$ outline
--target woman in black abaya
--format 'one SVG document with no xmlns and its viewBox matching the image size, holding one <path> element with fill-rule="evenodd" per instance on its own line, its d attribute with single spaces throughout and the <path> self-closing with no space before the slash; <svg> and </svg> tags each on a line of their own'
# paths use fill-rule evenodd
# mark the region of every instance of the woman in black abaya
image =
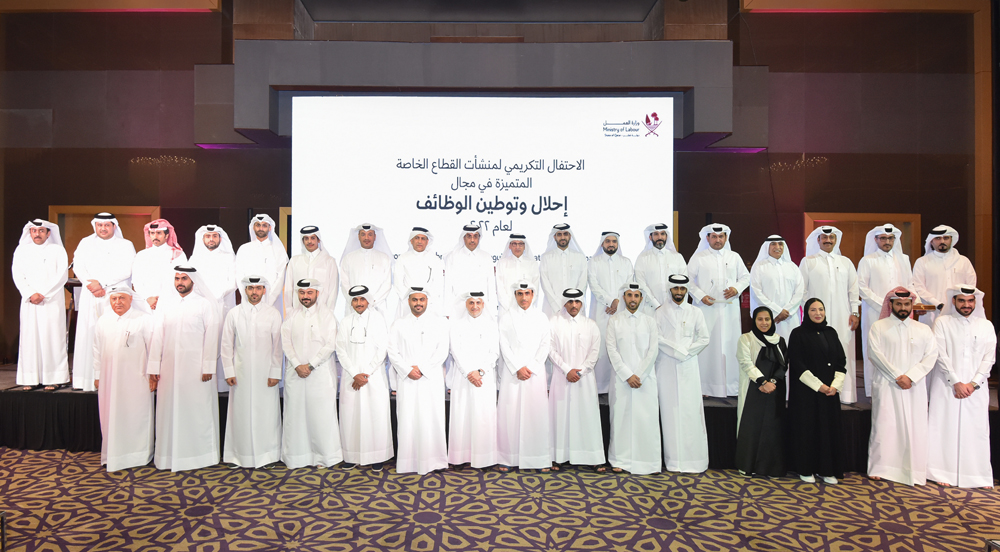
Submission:
<svg viewBox="0 0 1000 552">
<path fill-rule="evenodd" d="M 813 298 L 806 301 L 803 311 L 805 315 L 801 326 L 792 331 L 788 344 L 790 387 L 788 409 L 791 420 L 791 469 L 799 474 L 802 481 L 813 483 L 817 474 L 825 484 L 837 484 L 843 473 L 840 443 L 840 418 L 841 406 L 839 393 L 846 380 L 846 356 L 836 331 L 827 325 L 825 307 L 819 299 Z"/>
<path fill-rule="evenodd" d="M 788 353 L 784 339 L 775 332 L 772 311 L 762 305 L 753 311 L 753 330 L 741 336 L 737 345 L 737 357 L 740 367 L 740 390 L 738 410 L 738 431 L 736 453 L 736 464 L 742 475 L 764 475 L 772 477 L 785 476 L 784 450 L 782 434 L 782 427 L 785 408 L 785 378 Z"/>
</svg>

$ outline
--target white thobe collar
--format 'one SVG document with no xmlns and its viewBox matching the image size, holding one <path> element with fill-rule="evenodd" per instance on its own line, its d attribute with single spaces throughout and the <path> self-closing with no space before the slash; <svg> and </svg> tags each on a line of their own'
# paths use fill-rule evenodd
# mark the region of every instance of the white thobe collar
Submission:
<svg viewBox="0 0 1000 552">
<path fill-rule="evenodd" d="M 784 261 L 783 257 L 775 258 L 769 255 L 767 258 L 770 263 L 776 265 L 781 265 Z"/>
<path fill-rule="evenodd" d="M 913 319 L 909 317 L 901 320 L 897 318 L 894 314 L 890 313 L 889 317 L 898 323 L 898 325 L 904 327 L 909 328 L 910 324 L 913 320 Z"/>
<path fill-rule="evenodd" d="M 890 259 L 894 259 L 893 250 L 891 250 L 887 252 L 880 249 L 879 250 L 878 248 L 877 253 L 879 253 L 881 257 L 886 257 Z"/>
<path fill-rule="evenodd" d="M 721 255 L 724 253 L 725 249 L 720 249 L 718 250 L 710 248 L 706 251 L 708 251 L 713 254 L 722 256 Z"/>
<path fill-rule="evenodd" d="M 355 318 L 355 322 L 362 322 L 366 327 L 370 317 L 369 315 L 371 311 L 371 305 L 362 313 L 358 314 L 352 307 L 352 312 Z"/>
<path fill-rule="evenodd" d="M 668 309 L 679 310 L 683 309 L 686 304 L 687 306 L 686 299 L 686 295 L 684 300 L 679 304 L 674 302 L 673 297 L 668 297 L 668 299 L 665 303 Z"/>
<path fill-rule="evenodd" d="M 309 318 L 313 317 L 317 309 L 317 303 L 314 303 L 312 307 L 307 308 L 304 306 L 300 309 L 304 317 Z M 301 307 L 301 302 L 300 305 Z"/>
<path fill-rule="evenodd" d="M 307 251 L 306 254 L 308 260 L 311 261 L 315 259 L 317 257 L 321 250 L 322 249 L 318 247 L 313 251 Z"/>
</svg>

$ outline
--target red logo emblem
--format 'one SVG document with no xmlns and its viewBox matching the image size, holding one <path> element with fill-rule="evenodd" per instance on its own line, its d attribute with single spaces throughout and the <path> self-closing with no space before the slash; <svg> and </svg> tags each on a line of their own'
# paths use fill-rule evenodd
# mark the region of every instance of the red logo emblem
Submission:
<svg viewBox="0 0 1000 552">
<path fill-rule="evenodd" d="M 661 122 L 657 115 L 657 113 L 653 112 L 645 117 L 644 125 L 649 131 L 645 136 L 653 135 L 658 136 L 658 134 L 654 131 L 657 129 Z"/>
</svg>

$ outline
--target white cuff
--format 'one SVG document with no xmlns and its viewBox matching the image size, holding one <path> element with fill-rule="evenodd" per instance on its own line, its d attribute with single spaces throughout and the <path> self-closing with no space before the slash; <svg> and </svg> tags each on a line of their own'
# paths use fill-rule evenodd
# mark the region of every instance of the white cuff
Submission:
<svg viewBox="0 0 1000 552">
<path fill-rule="evenodd" d="M 802 373 L 799 379 L 801 382 L 814 391 L 819 392 L 819 390 L 823 385 L 822 381 L 809 371 L 807 370 Z"/>
</svg>

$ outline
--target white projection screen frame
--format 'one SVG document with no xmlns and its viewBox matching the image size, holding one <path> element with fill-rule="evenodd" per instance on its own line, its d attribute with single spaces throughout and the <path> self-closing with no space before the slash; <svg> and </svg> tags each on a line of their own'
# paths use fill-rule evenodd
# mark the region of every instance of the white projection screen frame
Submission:
<svg viewBox="0 0 1000 552">
<path fill-rule="evenodd" d="M 620 232 L 622 252 L 634 262 L 644 245 L 642 231 L 650 223 L 663 222 L 673 227 L 673 99 L 668 96 L 626 96 L 580 97 L 350 95 L 293 97 L 292 172 L 292 254 L 300 253 L 297 229 L 308 224 L 320 227 L 325 248 L 339 261 L 352 228 L 366 222 L 383 228 L 383 239 L 395 255 L 407 251 L 410 228 L 421 225 L 434 235 L 433 249 L 443 257 L 458 244 L 464 224 L 477 223 L 483 227 L 480 247 L 499 259 L 510 233 L 525 234 L 535 256 L 542 256 L 553 224 L 570 223 L 576 241 L 588 257 L 597 251 L 602 231 Z"/>
</svg>

